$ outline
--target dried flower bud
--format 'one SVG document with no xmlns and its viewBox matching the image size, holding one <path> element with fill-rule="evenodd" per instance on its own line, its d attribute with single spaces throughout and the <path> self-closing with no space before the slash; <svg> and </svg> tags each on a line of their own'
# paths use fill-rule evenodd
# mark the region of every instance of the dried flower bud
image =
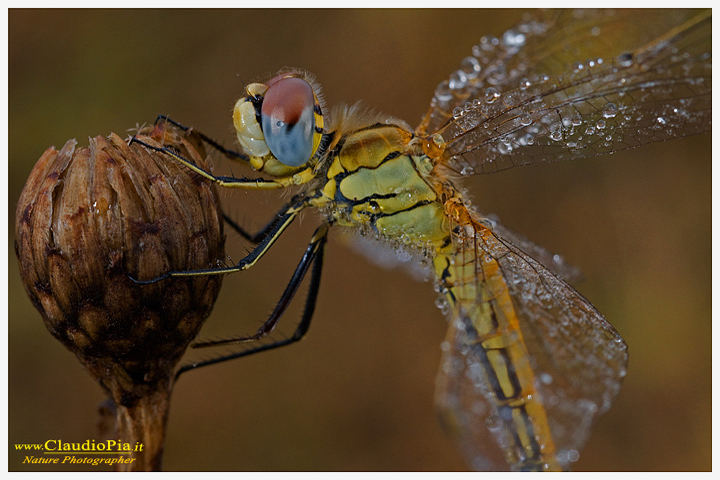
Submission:
<svg viewBox="0 0 720 480">
<path fill-rule="evenodd" d="M 151 285 L 138 285 L 129 278 L 150 279 L 170 271 L 211 268 L 224 257 L 224 240 L 222 215 L 214 186 L 169 157 L 136 144 L 130 146 L 114 133 L 107 138 L 91 138 L 89 148 L 77 149 L 75 140 L 68 141 L 60 151 L 49 148 L 36 164 L 22 192 L 16 211 L 16 251 L 25 288 L 32 302 L 40 312 L 49 331 L 74 353 L 108 392 L 118 407 L 134 408 L 159 394 L 167 404 L 175 366 L 209 314 L 221 286 L 222 276 L 199 276 L 168 279 Z M 143 130 L 145 142 L 168 145 L 200 166 L 206 167 L 202 147 L 192 135 L 157 127 Z"/>
</svg>

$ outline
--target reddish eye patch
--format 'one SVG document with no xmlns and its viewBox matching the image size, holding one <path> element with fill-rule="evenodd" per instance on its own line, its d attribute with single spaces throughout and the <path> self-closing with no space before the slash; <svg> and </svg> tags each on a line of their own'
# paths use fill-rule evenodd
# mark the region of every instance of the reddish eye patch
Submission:
<svg viewBox="0 0 720 480">
<path fill-rule="evenodd" d="M 268 116 L 284 122 L 288 124 L 296 124 L 299 120 L 303 112 L 307 108 L 313 108 L 314 102 L 313 91 L 309 84 L 303 79 L 296 77 L 274 77 L 268 84 L 269 87 L 264 97 L 262 108 L 262 112 L 263 116 Z"/>
</svg>

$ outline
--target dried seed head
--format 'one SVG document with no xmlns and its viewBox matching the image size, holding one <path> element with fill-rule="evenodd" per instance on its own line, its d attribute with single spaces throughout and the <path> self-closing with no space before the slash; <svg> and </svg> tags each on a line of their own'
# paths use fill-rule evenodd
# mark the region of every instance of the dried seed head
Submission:
<svg viewBox="0 0 720 480">
<path fill-rule="evenodd" d="M 77 149 L 75 140 L 68 141 L 60 151 L 49 148 L 36 164 L 22 192 L 16 211 L 16 250 L 25 289 L 51 333 L 73 352 L 108 391 L 117 403 L 127 405 L 163 384 L 168 390 L 174 367 L 210 312 L 221 286 L 221 276 L 200 276 L 168 279 L 151 285 L 139 286 L 129 278 L 150 279 L 170 271 L 211 268 L 224 256 L 223 219 L 214 186 L 166 155 L 150 151 L 136 143 L 130 146 L 114 133 L 107 138 L 91 138 L 89 148 Z M 157 127 L 140 138 L 149 143 L 165 143 L 200 166 L 206 166 L 201 145 L 194 137 Z"/>
</svg>

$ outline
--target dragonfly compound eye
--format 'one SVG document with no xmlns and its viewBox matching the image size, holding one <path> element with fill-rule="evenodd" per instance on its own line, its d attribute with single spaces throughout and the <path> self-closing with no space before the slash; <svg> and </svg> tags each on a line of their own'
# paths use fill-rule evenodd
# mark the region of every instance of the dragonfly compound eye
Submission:
<svg viewBox="0 0 720 480">
<path fill-rule="evenodd" d="M 305 80 L 298 77 L 289 76 L 271 80 L 263 101 L 261 112 L 262 128 L 266 144 L 275 157 L 283 164 L 293 167 L 304 165 L 317 151 L 321 134 L 321 125 L 316 129 L 320 110 L 311 85 Z"/>
</svg>

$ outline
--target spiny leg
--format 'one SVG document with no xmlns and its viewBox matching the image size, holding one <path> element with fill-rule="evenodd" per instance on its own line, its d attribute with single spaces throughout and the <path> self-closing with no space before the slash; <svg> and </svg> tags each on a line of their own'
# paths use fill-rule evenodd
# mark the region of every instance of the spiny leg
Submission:
<svg viewBox="0 0 720 480">
<path fill-rule="evenodd" d="M 184 125 L 172 119 L 168 116 L 160 113 L 153 124 L 156 125 L 162 121 L 163 122 L 169 123 L 185 132 L 191 132 L 199 137 L 204 142 L 212 147 L 223 155 L 232 160 L 238 160 L 248 161 L 249 159 L 246 154 L 227 149 L 220 144 L 196 129 Z"/>
<path fill-rule="evenodd" d="M 328 225 L 323 223 L 315 232 L 307 248 L 287 286 L 270 317 L 266 321 L 254 335 L 210 341 L 196 342 L 191 346 L 194 348 L 199 348 L 250 342 L 259 340 L 268 335 L 275 327 L 279 319 L 284 313 L 292 300 L 309 268 L 318 251 L 325 243 L 328 231 Z"/>
<path fill-rule="evenodd" d="M 303 197 L 296 196 L 276 213 L 273 219 L 268 222 L 263 228 L 256 233 L 252 234 L 247 231 L 231 218 L 227 214 L 223 213 L 223 217 L 226 223 L 245 239 L 252 243 L 257 245 L 261 241 L 269 234 L 276 223 L 281 221 L 282 217 Z"/>
<path fill-rule="evenodd" d="M 309 328 L 314 311 L 319 290 L 325 244 L 327 240 L 328 224 L 323 224 L 316 230 L 306 251 L 296 269 L 290 281 L 272 314 L 254 336 L 207 342 L 200 342 L 193 344 L 194 348 L 221 345 L 257 340 L 267 335 L 274 327 L 285 311 L 298 289 L 311 264 L 313 266 L 310 279 L 308 294 L 301 319 L 292 336 L 288 338 L 253 348 L 207 360 L 192 363 L 181 367 L 176 375 L 175 380 L 183 373 L 198 368 L 219 363 L 292 344 L 303 338 Z"/>
<path fill-rule="evenodd" d="M 248 232 L 236 222 L 230 216 L 223 212 L 223 217 L 225 222 L 234 230 L 245 239 L 252 243 L 257 245 L 260 240 L 265 237 L 265 236 L 276 220 L 275 218 L 270 222 L 258 232 L 254 234 Z"/>
<path fill-rule="evenodd" d="M 278 216 L 270 225 L 265 236 L 250 253 L 233 266 L 218 268 L 168 272 L 158 277 L 148 280 L 140 280 L 129 277 L 136 283 L 142 285 L 150 284 L 173 277 L 181 277 L 207 275 L 219 275 L 238 272 L 251 268 L 269 249 L 301 211 L 307 206 L 308 198 L 302 198 L 299 200 L 289 204 L 283 209 L 284 213 Z"/>
<path fill-rule="evenodd" d="M 254 179 L 248 178 L 239 178 L 228 176 L 216 176 L 206 170 L 201 168 L 183 157 L 168 147 L 159 147 L 138 139 L 135 135 L 130 140 L 129 144 L 137 143 L 148 149 L 165 154 L 172 158 L 194 172 L 222 187 L 231 188 L 260 189 L 269 189 L 282 188 L 286 186 L 281 182 L 259 178 Z"/>
</svg>

